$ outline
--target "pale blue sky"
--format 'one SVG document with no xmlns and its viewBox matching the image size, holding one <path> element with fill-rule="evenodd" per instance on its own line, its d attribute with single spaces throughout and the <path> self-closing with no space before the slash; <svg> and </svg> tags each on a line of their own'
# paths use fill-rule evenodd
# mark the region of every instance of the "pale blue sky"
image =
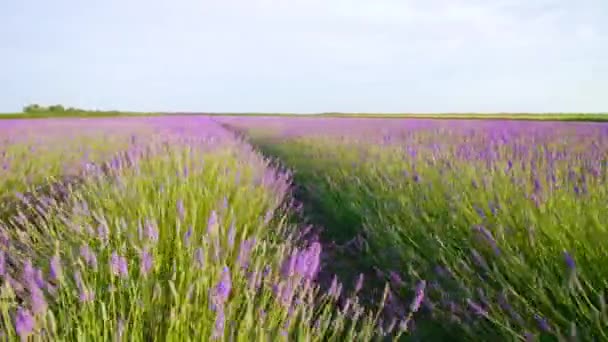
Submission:
<svg viewBox="0 0 608 342">
<path fill-rule="evenodd" d="M 0 0 L 0 111 L 17 111 L 26 103 L 58 103 L 87 108 L 172 111 L 361 112 L 608 111 L 608 0 L 602 0 L 410 0 L 280 0 Z"/>
</svg>

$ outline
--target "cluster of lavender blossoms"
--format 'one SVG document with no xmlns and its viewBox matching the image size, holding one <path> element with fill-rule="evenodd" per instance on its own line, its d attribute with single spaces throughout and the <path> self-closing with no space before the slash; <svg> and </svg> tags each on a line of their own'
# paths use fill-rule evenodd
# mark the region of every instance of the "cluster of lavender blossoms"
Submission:
<svg viewBox="0 0 608 342">
<path fill-rule="evenodd" d="M 0 278 L 5 283 L 0 292 L 5 301 L 0 310 L 5 319 L 0 323 L 0 330 L 8 340 L 38 338 L 45 340 L 98 339 L 134 340 L 195 338 L 223 340 L 232 337 L 304 336 L 308 340 L 320 340 L 332 334 L 367 340 L 375 333 L 373 329 L 350 329 L 331 322 L 345 319 L 334 300 L 319 302 L 320 291 L 315 281 L 320 268 L 321 244 L 314 241 L 299 249 L 291 238 L 294 227 L 285 223 L 286 199 L 290 189 L 290 173 L 270 167 L 270 162 L 233 134 L 207 117 L 149 118 L 70 120 L 29 122 L 26 130 L 22 121 L 0 122 L 0 129 L 9 125 L 20 130 L 40 132 L 40 141 L 14 136 L 4 142 L 1 161 L 7 165 L 0 179 L 18 190 L 0 221 Z M 28 182 L 12 183 L 16 162 L 31 163 L 29 171 L 39 167 L 30 153 L 39 149 L 60 149 L 69 159 L 61 160 L 58 154 L 46 161 L 53 169 L 33 174 Z M 358 325 L 373 325 L 373 320 L 359 311 Z M 18 144 L 32 147 L 20 155 Z M 65 131 L 80 132 L 66 136 Z M 321 315 L 314 312 L 320 304 Z M 330 290 L 334 297 L 340 291 Z"/>
</svg>

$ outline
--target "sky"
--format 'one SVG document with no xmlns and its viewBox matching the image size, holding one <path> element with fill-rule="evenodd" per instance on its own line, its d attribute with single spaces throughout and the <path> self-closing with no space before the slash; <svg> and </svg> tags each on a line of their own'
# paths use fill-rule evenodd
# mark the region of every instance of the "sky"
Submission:
<svg viewBox="0 0 608 342">
<path fill-rule="evenodd" d="M 276 1 L 265 0 L 0 0 L 0 112 L 18 111 L 27 103 L 60 104 L 89 109 L 116 109 L 138 111 L 262 112 L 543 112 L 607 112 L 608 106 L 608 1 L 604 0 L 291 0 Z"/>
</svg>

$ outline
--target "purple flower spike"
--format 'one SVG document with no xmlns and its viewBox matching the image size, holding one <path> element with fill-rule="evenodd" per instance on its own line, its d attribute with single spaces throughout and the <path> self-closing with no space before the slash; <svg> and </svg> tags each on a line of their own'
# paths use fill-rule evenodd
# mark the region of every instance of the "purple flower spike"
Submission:
<svg viewBox="0 0 608 342">
<path fill-rule="evenodd" d="M 424 299 L 425 295 L 426 282 L 425 280 L 421 280 L 418 284 L 416 288 L 415 295 L 415 297 L 410 307 L 411 312 L 414 313 L 418 311 Z"/>
<path fill-rule="evenodd" d="M 228 246 L 231 248 L 233 248 L 235 240 L 236 234 L 235 225 L 233 221 L 228 232 Z"/>
<path fill-rule="evenodd" d="M 31 283 L 35 283 L 35 270 L 30 260 L 26 260 L 24 263 L 23 270 L 23 281 L 27 284 Z"/>
<path fill-rule="evenodd" d="M 242 242 L 240 248 L 239 252 L 238 261 L 239 266 L 243 268 L 247 268 L 248 266 L 249 261 L 251 252 L 255 244 L 255 239 L 247 239 Z"/>
<path fill-rule="evenodd" d="M 34 284 L 30 284 L 28 287 L 30 293 L 31 307 L 34 314 L 40 314 L 46 311 L 48 306 L 42 291 L 38 286 Z"/>
<path fill-rule="evenodd" d="M 225 316 L 223 310 L 219 310 L 217 313 L 216 320 L 214 324 L 214 329 L 212 335 L 212 339 L 219 339 L 223 337 L 224 336 L 225 322 Z"/>
<path fill-rule="evenodd" d="M 546 319 L 542 317 L 537 314 L 535 314 L 535 319 L 538 325 L 539 329 L 545 332 L 550 332 L 551 330 L 550 326 Z"/>
<path fill-rule="evenodd" d="M 222 273 L 221 279 L 215 288 L 215 297 L 217 301 L 221 304 L 225 303 L 228 299 L 231 289 L 231 279 L 229 267 L 225 267 Z"/>
<path fill-rule="evenodd" d="M 405 286 L 405 282 L 402 279 L 399 274 L 393 271 L 390 271 L 389 274 L 391 281 L 392 282 L 398 287 L 402 287 Z"/>
<path fill-rule="evenodd" d="M 115 276 L 119 276 L 125 278 L 128 276 L 128 264 L 126 258 L 119 255 L 115 252 L 113 252 L 111 257 L 110 264 L 110 265 L 112 272 Z"/>
<path fill-rule="evenodd" d="M 183 202 L 181 199 L 178 199 L 177 202 L 177 211 L 180 222 L 184 222 L 185 218 L 185 210 Z"/>
<path fill-rule="evenodd" d="M 204 264 L 204 259 L 205 259 L 204 255 L 203 250 L 200 246 L 199 248 L 197 248 L 194 254 L 194 258 L 199 268 L 203 268 Z"/>
<path fill-rule="evenodd" d="M 486 317 L 488 316 L 488 312 L 480 305 L 476 303 L 469 299 L 467 301 L 470 308 L 475 314 Z"/>
<path fill-rule="evenodd" d="M 363 273 L 360 273 L 357 279 L 355 286 L 355 293 L 357 293 L 362 289 L 364 280 L 364 276 Z"/>
<path fill-rule="evenodd" d="M 566 251 L 564 251 L 563 254 L 564 260 L 567 266 L 570 271 L 575 271 L 576 269 L 576 265 L 574 260 L 572 256 Z"/>
<path fill-rule="evenodd" d="M 16 314 L 15 319 L 15 329 L 16 333 L 20 336 L 23 341 L 32 334 L 35 325 L 35 321 L 33 316 L 29 310 L 19 307 Z"/>
<path fill-rule="evenodd" d="M 298 253 L 297 249 L 294 249 L 290 255 L 283 263 L 281 270 L 281 274 L 285 277 L 289 277 L 293 276 L 297 259 L 297 255 Z"/>
<path fill-rule="evenodd" d="M 184 240 L 183 242 L 185 246 L 189 246 L 191 237 L 193 233 L 193 227 L 190 225 L 187 231 L 185 232 L 183 240 Z"/>
<path fill-rule="evenodd" d="M 91 251 L 90 247 L 87 245 L 82 245 L 80 249 L 80 254 L 83 259 L 89 266 L 95 270 L 97 269 L 97 259 L 95 253 Z"/>
<path fill-rule="evenodd" d="M 51 258 L 50 263 L 50 279 L 54 281 L 59 281 L 62 276 L 62 269 L 60 257 L 57 255 L 55 255 Z"/>
<path fill-rule="evenodd" d="M 153 259 L 151 254 L 146 250 L 145 250 L 141 252 L 140 273 L 142 276 L 146 276 L 149 273 L 153 266 Z"/>
<path fill-rule="evenodd" d="M 147 239 L 154 243 L 156 243 L 157 242 L 159 238 L 159 234 L 158 229 L 156 225 L 152 220 L 147 220 L 145 226 L 145 234 Z"/>
<path fill-rule="evenodd" d="M 216 234 L 218 231 L 218 227 L 219 227 L 217 214 L 215 210 L 213 210 L 210 214 L 207 224 L 207 234 L 212 235 Z"/>
<path fill-rule="evenodd" d="M 6 258 L 4 253 L 1 249 L 0 252 L 0 276 L 5 276 L 6 274 Z"/>
<path fill-rule="evenodd" d="M 98 227 L 97 231 L 98 237 L 103 244 L 107 244 L 109 240 L 109 236 L 110 232 L 108 227 L 106 223 L 101 223 Z"/>
</svg>

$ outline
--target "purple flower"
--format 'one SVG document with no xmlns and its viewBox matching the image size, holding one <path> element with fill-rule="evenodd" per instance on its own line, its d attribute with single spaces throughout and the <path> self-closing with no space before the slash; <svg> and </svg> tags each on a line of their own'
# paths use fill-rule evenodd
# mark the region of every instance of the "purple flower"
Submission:
<svg viewBox="0 0 608 342">
<path fill-rule="evenodd" d="M 216 321 L 215 319 L 213 334 L 212 332 L 212 339 L 218 339 L 222 338 L 224 334 L 225 324 L 225 318 L 224 311 L 221 309 L 217 311 Z"/>
<path fill-rule="evenodd" d="M 212 210 L 210 214 L 207 224 L 207 234 L 211 235 L 216 234 L 219 226 L 218 222 L 218 218 L 217 214 L 215 210 Z"/>
<path fill-rule="evenodd" d="M 194 258 L 199 268 L 203 268 L 204 264 L 204 256 L 203 249 L 200 247 L 199 247 L 195 250 L 194 257 Z"/>
<path fill-rule="evenodd" d="M 279 298 L 281 302 L 286 308 L 290 307 L 292 298 L 293 296 L 293 285 L 291 280 L 290 278 L 281 288 L 281 289 Z"/>
<path fill-rule="evenodd" d="M 418 284 L 416 288 L 415 295 L 415 297 L 410 307 L 411 312 L 414 313 L 418 311 L 424 299 L 425 295 L 426 282 L 425 280 L 421 280 Z"/>
<path fill-rule="evenodd" d="M 187 246 L 190 244 L 190 240 L 193 233 L 193 227 L 190 225 L 187 231 L 185 232 L 183 240 L 184 245 Z"/>
<path fill-rule="evenodd" d="M 153 266 L 153 260 L 152 256 L 147 250 L 143 250 L 141 253 L 140 269 L 140 273 L 142 276 L 146 276 L 152 268 Z"/>
<path fill-rule="evenodd" d="M 55 255 L 51 258 L 50 263 L 50 279 L 54 281 L 59 281 L 62 276 L 62 269 L 60 257 L 57 255 Z"/>
<path fill-rule="evenodd" d="M 476 303 L 469 299 L 467 299 L 467 302 L 469 307 L 476 315 L 487 317 L 488 315 L 487 311 L 480 305 Z"/>
<path fill-rule="evenodd" d="M 355 286 L 355 293 L 358 293 L 362 288 L 364 280 L 364 276 L 363 273 L 360 273 L 357 279 Z"/>
<path fill-rule="evenodd" d="M 128 264 L 126 258 L 117 254 L 116 252 L 113 252 L 111 257 L 110 264 L 111 269 L 112 273 L 116 276 L 119 276 L 125 278 L 128 276 Z"/>
<path fill-rule="evenodd" d="M 257 271 L 253 271 L 249 276 L 249 280 L 248 284 L 249 288 L 253 290 L 257 290 L 259 288 L 260 284 L 260 275 Z"/>
<path fill-rule="evenodd" d="M 4 252 L 1 249 L 0 252 L 0 276 L 5 276 L 6 274 L 6 260 Z"/>
<path fill-rule="evenodd" d="M 489 268 L 487 263 L 483 257 L 474 249 L 471 252 L 473 259 L 477 266 L 478 266 L 484 269 L 484 270 L 488 270 Z"/>
<path fill-rule="evenodd" d="M 405 284 L 403 280 L 401 279 L 400 275 L 393 271 L 390 271 L 389 274 L 391 280 L 396 286 L 401 287 L 405 286 Z"/>
<path fill-rule="evenodd" d="M 265 215 L 264 219 L 264 223 L 267 224 L 269 223 L 273 216 L 273 212 L 272 210 L 268 210 Z"/>
<path fill-rule="evenodd" d="M 283 263 L 281 270 L 281 274 L 285 277 L 291 277 L 294 273 L 297 255 L 298 253 L 297 249 L 294 249 L 290 255 Z"/>
<path fill-rule="evenodd" d="M 15 316 L 15 329 L 16 333 L 20 336 L 23 341 L 32 334 L 35 325 L 35 321 L 33 315 L 26 309 L 19 307 Z"/>
<path fill-rule="evenodd" d="M 534 317 L 538 325 L 539 329 L 545 332 L 550 332 L 551 330 L 550 326 L 546 319 L 537 314 L 535 314 Z"/>
<path fill-rule="evenodd" d="M 84 261 L 91 267 L 95 270 L 96 268 L 97 270 L 97 262 L 96 253 L 92 252 L 89 246 L 85 244 L 85 245 L 81 246 L 80 249 L 80 254 Z"/>
<path fill-rule="evenodd" d="M 35 283 L 37 287 L 42 288 L 44 288 L 46 285 L 43 274 L 41 269 L 35 269 L 34 278 Z"/>
<path fill-rule="evenodd" d="M 230 272 L 228 267 L 225 267 L 222 273 L 222 276 L 220 281 L 217 285 L 215 291 L 216 296 L 222 301 L 220 302 L 225 302 L 228 298 L 230 294 L 231 288 L 231 279 Z"/>
<path fill-rule="evenodd" d="M 335 298 L 336 299 L 340 296 L 342 288 L 342 286 L 338 281 L 336 276 L 334 275 L 332 282 L 328 291 L 328 295 Z"/>
<path fill-rule="evenodd" d="M 305 278 L 309 280 L 313 280 L 317 275 L 320 262 L 321 244 L 317 242 L 313 242 L 310 247 L 300 253 L 297 257 L 295 267 L 295 271 Z"/>
<path fill-rule="evenodd" d="M 23 268 L 23 272 L 22 277 L 23 281 L 27 284 L 31 283 L 35 283 L 35 270 L 30 260 L 26 260 L 24 263 Z"/>
<path fill-rule="evenodd" d="M 35 284 L 29 284 L 28 289 L 30 293 L 30 297 L 32 310 L 34 314 L 40 314 L 46 311 L 48 306 L 43 293 L 41 289 Z"/>
<path fill-rule="evenodd" d="M 154 221 L 150 220 L 147 220 L 145 226 L 145 232 L 146 238 L 150 240 L 151 242 L 155 243 L 157 242 L 159 238 L 159 234 L 158 229 Z"/>
<path fill-rule="evenodd" d="M 576 267 L 575 261 L 574 260 L 572 256 L 566 251 L 564 251 L 563 254 L 564 260 L 569 270 L 574 271 L 575 271 Z"/>
<path fill-rule="evenodd" d="M 90 290 L 86 288 L 82 288 L 79 292 L 79 301 L 82 303 L 87 303 L 92 302 L 95 298 L 95 293 Z"/>
<path fill-rule="evenodd" d="M 484 239 L 491 247 L 496 255 L 500 255 L 500 250 L 495 239 L 490 231 L 482 225 L 478 225 L 473 228 L 483 240 Z"/>
<path fill-rule="evenodd" d="M 185 210 L 183 202 L 181 199 L 178 199 L 177 202 L 177 209 L 178 217 L 181 222 L 183 222 L 185 218 Z"/>
<path fill-rule="evenodd" d="M 255 239 L 251 238 L 253 239 L 248 239 L 241 242 L 237 263 L 243 268 L 247 268 L 251 252 L 253 248 L 255 243 Z"/>
<path fill-rule="evenodd" d="M 106 223 L 105 222 L 100 224 L 99 225 L 97 231 L 98 237 L 103 244 L 105 244 L 108 242 L 109 238 L 109 233 L 110 235 L 109 229 Z"/>
<path fill-rule="evenodd" d="M 228 232 L 228 245 L 231 249 L 234 245 L 235 239 L 236 234 L 235 225 L 233 221 Z"/>
</svg>

